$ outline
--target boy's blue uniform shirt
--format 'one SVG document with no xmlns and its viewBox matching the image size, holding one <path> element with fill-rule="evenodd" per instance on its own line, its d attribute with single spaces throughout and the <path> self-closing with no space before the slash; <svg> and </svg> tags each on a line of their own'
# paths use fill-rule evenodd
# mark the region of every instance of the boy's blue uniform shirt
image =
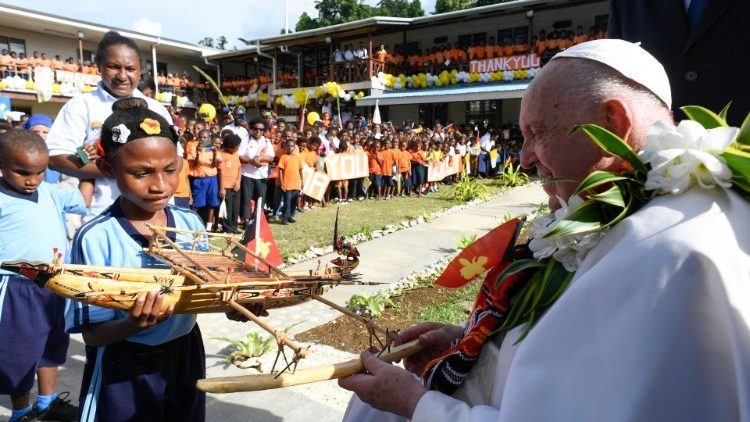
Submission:
<svg viewBox="0 0 750 422">
<path fill-rule="evenodd" d="M 67 247 L 67 237 L 63 213 L 72 213 L 85 215 L 86 209 L 83 197 L 78 190 L 66 190 L 58 189 L 49 184 L 43 182 L 32 195 L 24 195 L 0 186 L 0 261 L 19 260 L 51 262 L 55 256 L 53 251 L 56 247 L 59 252 L 65 254 Z M 0 274 L 12 274 L 7 272 L 0 270 Z"/>
<path fill-rule="evenodd" d="M 138 268 L 167 268 L 167 266 L 146 253 L 143 248 L 148 247 L 148 240 L 137 232 L 121 211 L 118 199 L 114 204 L 98 216 L 81 227 L 75 235 L 71 249 L 71 262 L 75 264 Z M 196 321 L 196 315 L 192 314 L 175 315 L 164 321 L 138 333 L 126 340 L 153 346 L 164 343 L 189 333 Z M 126 312 L 86 304 L 69 300 L 66 311 L 66 331 L 70 333 L 80 332 L 84 325 L 94 324 L 128 317 Z M 191 210 L 170 205 L 165 208 L 169 227 L 191 230 L 206 230 L 199 216 Z M 184 242 L 191 244 L 193 236 L 181 234 L 176 239 L 178 244 Z"/>
</svg>

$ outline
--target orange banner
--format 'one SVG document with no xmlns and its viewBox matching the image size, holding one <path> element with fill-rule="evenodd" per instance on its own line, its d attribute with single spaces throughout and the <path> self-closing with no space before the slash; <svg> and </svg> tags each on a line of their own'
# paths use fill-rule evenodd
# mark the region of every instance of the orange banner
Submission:
<svg viewBox="0 0 750 422">
<path fill-rule="evenodd" d="M 365 178 L 369 176 L 368 159 L 367 154 L 363 152 L 357 152 L 353 153 L 348 153 L 334 154 L 326 156 L 326 171 L 331 181 L 345 180 L 360 178 Z"/>
<path fill-rule="evenodd" d="M 471 60 L 469 68 L 471 73 L 480 73 L 500 71 L 526 69 L 538 67 L 541 65 L 540 58 L 534 54 L 530 54 L 528 55 L 520 55 L 480 60 Z"/>
</svg>

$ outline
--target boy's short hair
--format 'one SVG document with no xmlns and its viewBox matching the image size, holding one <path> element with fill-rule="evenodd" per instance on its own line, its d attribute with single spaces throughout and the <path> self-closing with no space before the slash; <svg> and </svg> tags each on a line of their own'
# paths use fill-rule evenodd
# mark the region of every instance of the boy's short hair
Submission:
<svg viewBox="0 0 750 422">
<path fill-rule="evenodd" d="M 241 139 L 237 134 L 231 133 L 226 135 L 222 138 L 222 145 L 225 149 L 229 149 L 238 147 L 241 143 Z"/>
<path fill-rule="evenodd" d="M 0 134 L 0 156 L 5 157 L 18 150 L 36 153 L 48 153 L 48 150 L 45 141 L 36 133 L 30 130 L 20 129 L 10 129 L 7 132 Z"/>
</svg>

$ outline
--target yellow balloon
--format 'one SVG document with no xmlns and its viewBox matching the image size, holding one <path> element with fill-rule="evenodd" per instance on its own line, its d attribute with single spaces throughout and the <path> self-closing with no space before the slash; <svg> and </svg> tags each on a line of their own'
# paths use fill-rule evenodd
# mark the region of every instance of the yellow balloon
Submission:
<svg viewBox="0 0 750 422">
<path fill-rule="evenodd" d="M 198 111 L 200 118 L 206 122 L 212 122 L 216 115 L 216 110 L 214 106 L 207 103 L 203 103 L 200 107 Z"/>
<path fill-rule="evenodd" d="M 310 125 L 314 125 L 316 121 L 317 121 L 321 120 L 320 115 L 316 112 L 313 111 L 313 112 L 308 113 L 307 117 L 307 121 Z"/>
</svg>

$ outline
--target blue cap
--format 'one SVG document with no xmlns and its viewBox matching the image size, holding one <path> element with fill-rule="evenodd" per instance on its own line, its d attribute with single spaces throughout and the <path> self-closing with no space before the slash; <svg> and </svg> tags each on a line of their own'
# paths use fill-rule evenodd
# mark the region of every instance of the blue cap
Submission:
<svg viewBox="0 0 750 422">
<path fill-rule="evenodd" d="M 52 120 L 48 116 L 40 114 L 36 114 L 31 116 L 24 126 L 25 129 L 30 129 L 34 126 L 41 125 L 45 126 L 49 128 L 52 124 Z"/>
</svg>

